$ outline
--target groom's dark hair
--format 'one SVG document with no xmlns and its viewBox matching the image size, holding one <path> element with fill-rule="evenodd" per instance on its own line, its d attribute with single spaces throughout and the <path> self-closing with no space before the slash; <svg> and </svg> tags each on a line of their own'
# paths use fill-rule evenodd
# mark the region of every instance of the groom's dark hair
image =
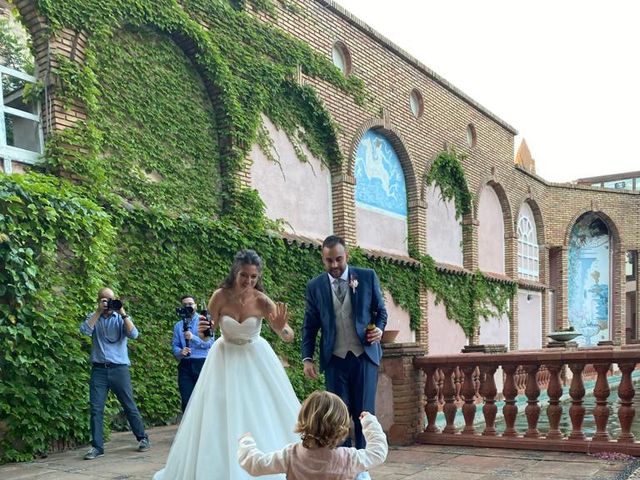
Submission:
<svg viewBox="0 0 640 480">
<path fill-rule="evenodd" d="M 341 244 L 345 249 L 347 248 L 345 240 L 341 237 L 336 235 L 330 235 L 324 239 L 322 246 L 323 250 L 325 248 L 331 248 L 337 245 L 337 244 Z"/>
</svg>

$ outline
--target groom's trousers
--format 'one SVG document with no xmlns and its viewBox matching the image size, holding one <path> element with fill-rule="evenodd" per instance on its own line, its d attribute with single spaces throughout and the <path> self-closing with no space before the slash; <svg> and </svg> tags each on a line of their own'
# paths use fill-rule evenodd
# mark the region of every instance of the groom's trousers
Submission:
<svg viewBox="0 0 640 480">
<path fill-rule="evenodd" d="M 325 380 L 327 390 L 339 396 L 347 406 L 354 423 L 355 447 L 359 449 L 365 448 L 366 443 L 359 418 L 363 410 L 375 415 L 375 402 L 378 374 L 378 366 L 371 362 L 365 353 L 357 357 L 349 351 L 344 359 L 333 355 L 325 370 Z M 347 438 L 343 446 L 352 447 L 351 439 Z"/>
</svg>

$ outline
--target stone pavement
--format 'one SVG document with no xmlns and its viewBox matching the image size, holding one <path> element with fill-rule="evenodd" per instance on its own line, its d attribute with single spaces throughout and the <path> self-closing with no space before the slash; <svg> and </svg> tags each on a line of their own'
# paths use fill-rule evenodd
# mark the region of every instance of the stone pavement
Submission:
<svg viewBox="0 0 640 480">
<path fill-rule="evenodd" d="M 637 460 L 610 461 L 581 454 L 481 448 L 434 446 L 392 447 L 386 463 L 372 471 L 371 475 L 374 480 L 525 480 L 545 479 L 562 480 L 617 480 L 640 478 L 640 470 L 634 471 L 640 464 Z M 153 448 L 141 454 L 135 450 L 137 443 L 131 433 L 115 433 L 107 444 L 104 456 L 92 461 L 84 461 L 82 457 L 87 448 L 58 453 L 30 462 L 0 466 L 0 480 L 149 480 L 154 472 L 162 468 L 175 432 L 175 426 L 148 429 Z M 215 465 L 212 465 L 211 480 L 215 480 Z"/>
</svg>

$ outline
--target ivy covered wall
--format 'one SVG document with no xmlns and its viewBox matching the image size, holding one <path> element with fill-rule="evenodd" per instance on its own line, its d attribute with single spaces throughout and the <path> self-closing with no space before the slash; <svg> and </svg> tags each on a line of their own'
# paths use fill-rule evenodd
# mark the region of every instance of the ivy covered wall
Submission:
<svg viewBox="0 0 640 480">
<path fill-rule="evenodd" d="M 225 276 L 234 253 L 245 246 L 256 249 L 265 259 L 265 286 L 270 296 L 289 303 L 294 331 L 300 332 L 306 281 L 322 270 L 318 249 L 286 244 L 265 216 L 262 201 L 239 182 L 249 147 L 258 140 L 261 113 L 310 148 L 312 153 L 335 167 L 343 162 L 336 140 L 336 127 L 312 88 L 294 82 L 297 69 L 335 85 L 360 103 L 366 101 L 365 88 L 356 76 L 345 79 L 327 60 L 292 38 L 246 14 L 239 3 L 220 0 L 149 1 L 145 0 L 38 0 L 37 6 L 56 32 L 63 28 L 87 32 L 86 61 L 58 57 L 56 95 L 70 107 L 79 104 L 86 108 L 87 120 L 49 136 L 42 166 L 26 176 L 0 176 L 0 341 L 9 347 L 0 354 L 0 461 L 28 459 L 57 441 L 72 444 L 88 442 L 88 364 L 89 340 L 78 333 L 79 322 L 94 305 L 98 287 L 111 284 L 123 299 L 142 335 L 130 345 L 134 389 L 144 420 L 151 425 L 172 421 L 179 409 L 174 361 L 169 346 L 175 306 L 181 294 L 191 293 L 202 303 Z M 454 293 L 462 287 L 436 270 L 427 256 L 414 265 L 402 265 L 391 260 L 368 257 L 356 248 L 352 253 L 352 263 L 375 268 L 397 304 L 409 311 L 413 328 L 421 322 L 420 286 L 437 288 L 443 301 L 453 294 L 461 306 L 451 314 L 458 321 L 475 323 L 486 298 L 478 283 L 465 288 L 466 299 Z M 292 385 L 301 397 L 321 384 L 303 379 L 298 343 L 283 344 L 265 327 L 264 333 L 287 365 Z M 116 428 L 121 426 L 117 403 L 111 398 L 107 417 Z M 268 2 L 252 2 L 258 8 L 268 8 Z M 473 307 L 462 311 L 465 301 Z"/>
</svg>

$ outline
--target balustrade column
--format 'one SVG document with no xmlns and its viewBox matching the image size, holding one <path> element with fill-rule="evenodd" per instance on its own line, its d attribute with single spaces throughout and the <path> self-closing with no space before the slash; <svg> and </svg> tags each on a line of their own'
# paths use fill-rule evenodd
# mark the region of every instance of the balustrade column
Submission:
<svg viewBox="0 0 640 480">
<path fill-rule="evenodd" d="M 539 436 L 537 425 L 541 409 L 538 403 L 538 398 L 540 394 L 540 389 L 537 380 L 536 375 L 538 371 L 539 365 L 526 365 L 524 368 L 527 373 L 527 382 L 525 392 L 527 399 L 527 405 L 525 409 L 525 413 L 527 418 L 528 429 L 524 436 L 528 438 L 538 438 Z"/>
<path fill-rule="evenodd" d="M 561 365 L 559 364 L 550 364 L 546 366 L 550 376 L 547 391 L 549 398 L 549 404 L 547 408 L 547 414 L 549 421 L 549 431 L 547 435 L 547 439 L 561 439 L 562 435 L 559 429 L 559 425 L 562 412 L 562 407 L 560 404 L 560 398 L 562 395 L 562 389 L 560 377 Z"/>
<path fill-rule="evenodd" d="M 510 365 L 504 365 L 503 368 L 506 376 L 503 388 L 503 395 L 505 399 L 505 403 L 503 409 L 503 414 L 506 426 L 503 436 L 506 437 L 514 437 L 518 435 L 514 427 L 517 414 L 516 398 L 517 392 L 514 375 L 518 365 L 512 364 Z"/>
<path fill-rule="evenodd" d="M 573 403 L 569 409 L 569 414 L 572 425 L 572 430 L 569 436 L 569 439 L 576 440 L 584 440 L 585 436 L 582 429 L 585 413 L 585 409 L 583 405 L 583 401 L 585 394 L 585 390 L 582 375 L 585 365 L 583 364 L 568 364 L 572 372 L 572 379 L 569 392 Z"/>
<path fill-rule="evenodd" d="M 444 401 L 445 403 L 443 408 L 446 421 L 446 425 L 442 433 L 448 434 L 455 433 L 454 421 L 457 408 L 455 404 L 455 388 L 454 384 L 453 373 L 456 367 L 452 366 L 446 366 L 442 368 L 444 374 L 443 387 Z"/>
<path fill-rule="evenodd" d="M 482 434 L 484 436 L 496 436 L 495 421 L 497 414 L 497 409 L 495 398 L 497 394 L 497 389 L 494 376 L 497 369 L 497 365 L 484 365 L 480 367 L 481 375 L 481 381 L 480 392 L 484 399 L 483 411 L 485 422 L 485 428 Z"/>
<path fill-rule="evenodd" d="M 594 396 L 596 400 L 596 405 L 593 410 L 596 426 L 596 431 L 593 437 L 592 441 L 609 441 L 610 438 L 606 428 L 609 416 L 610 415 L 608 401 L 610 390 L 607 379 L 607 373 L 610 368 L 610 363 L 593 365 L 597 373 L 597 378 L 594 390 Z"/>
<path fill-rule="evenodd" d="M 439 430 L 436 426 L 436 421 L 438 410 L 438 390 L 435 377 L 438 368 L 434 366 L 428 366 L 422 370 L 426 373 L 425 393 L 426 403 L 424 408 L 427 419 L 427 426 L 425 430 L 426 432 L 435 433 L 439 433 Z"/>
<path fill-rule="evenodd" d="M 618 416 L 621 427 L 621 432 L 618 438 L 618 442 L 635 442 L 634 434 L 630 431 L 636 411 L 632 405 L 635 394 L 633 383 L 631 379 L 631 374 L 635 368 L 635 363 L 619 364 L 622 375 L 621 381 L 618 388 L 618 394 L 620 401 L 618 412 Z"/>
<path fill-rule="evenodd" d="M 463 416 L 465 421 L 465 426 L 462 432 L 464 434 L 475 434 L 475 430 L 473 425 L 476 411 L 475 398 L 476 388 L 473 379 L 473 375 L 476 368 L 475 366 L 464 366 L 460 368 L 464 374 L 464 382 L 462 386 L 462 394 L 464 398 L 464 404 L 462 407 Z"/>
</svg>

